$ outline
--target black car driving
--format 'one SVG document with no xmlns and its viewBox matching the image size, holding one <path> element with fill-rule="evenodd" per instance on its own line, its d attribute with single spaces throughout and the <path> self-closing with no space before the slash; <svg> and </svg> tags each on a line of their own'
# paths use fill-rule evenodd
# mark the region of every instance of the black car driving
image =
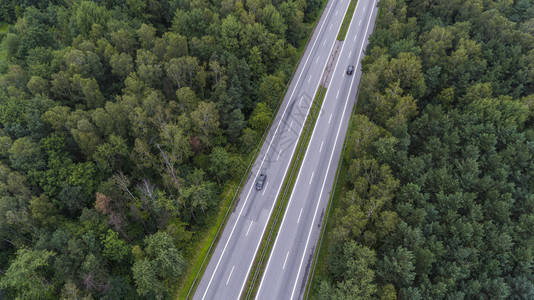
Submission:
<svg viewBox="0 0 534 300">
<path fill-rule="evenodd" d="M 266 175 L 264 174 L 260 174 L 257 180 L 256 184 L 256 188 L 257 190 L 261 190 L 263 187 L 266 180 Z"/>
</svg>

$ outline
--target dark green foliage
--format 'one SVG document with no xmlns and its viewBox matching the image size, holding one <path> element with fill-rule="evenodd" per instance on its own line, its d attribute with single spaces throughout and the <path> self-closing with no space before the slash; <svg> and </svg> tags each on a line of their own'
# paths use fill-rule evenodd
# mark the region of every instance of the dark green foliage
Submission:
<svg viewBox="0 0 534 300">
<path fill-rule="evenodd" d="M 532 95 L 534 91 L 530 74 L 534 44 L 531 32 L 527 34 L 534 5 L 527 1 L 505 2 L 487 1 L 483 4 L 471 1 L 408 1 L 380 0 L 381 13 L 363 64 L 364 73 L 360 87 L 360 105 L 362 113 L 354 116 L 348 139 L 344 160 L 348 167 L 345 189 L 338 208 L 334 213 L 327 269 L 328 274 L 317 283 L 315 297 L 320 299 L 359 298 L 357 283 L 364 283 L 360 276 L 366 272 L 348 275 L 354 268 L 354 260 L 367 256 L 357 252 L 347 253 L 347 249 L 369 249 L 376 261 L 369 259 L 368 283 L 371 297 L 387 299 L 529 299 L 533 296 L 534 278 L 530 269 L 534 247 L 531 228 L 534 209 L 534 148 Z"/>
<path fill-rule="evenodd" d="M 272 5 L 263 3 L 162 1 L 142 0 L 23 1 L 1 0 L 0 5 L 0 23 L 9 27 L 0 36 L 0 298 L 57 299 L 125 299 L 170 297 L 193 256 L 203 232 L 212 224 L 212 218 L 219 208 L 220 194 L 228 183 L 242 176 L 246 163 L 244 159 L 255 146 L 270 120 L 298 56 L 294 46 L 299 45 L 309 26 L 302 21 L 313 22 L 322 2 L 278 1 Z"/>
<path fill-rule="evenodd" d="M 170 236 L 162 231 L 145 238 L 145 258 L 136 262 L 133 266 L 133 275 L 136 282 L 138 294 L 145 296 L 149 294 L 156 296 L 156 298 L 161 298 L 166 292 L 164 279 L 180 276 L 184 269 L 185 262 L 180 252 L 176 249 Z"/>
<path fill-rule="evenodd" d="M 22 249 L 17 252 L 17 256 L 3 277 L 0 281 L 0 288 L 10 288 L 15 292 L 14 295 L 19 295 L 23 298 L 34 299 L 50 299 L 53 291 L 53 285 L 46 280 L 45 276 L 49 263 L 50 258 L 54 256 L 54 252 L 34 250 Z"/>
</svg>

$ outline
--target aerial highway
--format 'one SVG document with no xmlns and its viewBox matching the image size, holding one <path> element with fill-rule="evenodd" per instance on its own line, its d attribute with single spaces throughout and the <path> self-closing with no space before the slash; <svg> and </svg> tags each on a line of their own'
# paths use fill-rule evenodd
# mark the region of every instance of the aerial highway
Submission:
<svg viewBox="0 0 534 300">
<path fill-rule="evenodd" d="M 349 4 L 349 0 L 333 0 L 328 2 L 307 46 L 282 102 L 241 193 L 224 229 L 217 245 L 195 292 L 193 299 L 238 299 L 241 295 L 266 228 L 286 175 L 314 97 L 318 89 L 335 44 L 336 38 Z M 255 184 L 258 177 L 262 173 L 267 175 L 262 190 L 255 189 Z"/>
<path fill-rule="evenodd" d="M 377 12 L 376 0 L 359 0 L 349 28 L 334 68 L 324 101 L 300 169 L 279 230 L 258 289 L 256 299 L 301 299 L 306 285 L 311 262 L 318 240 L 325 210 L 332 190 L 338 163 L 342 152 L 342 148 L 356 96 L 361 74 L 360 60 L 363 56 L 363 51 L 373 27 Z M 353 75 L 346 74 L 349 65 L 356 66 Z"/>
</svg>

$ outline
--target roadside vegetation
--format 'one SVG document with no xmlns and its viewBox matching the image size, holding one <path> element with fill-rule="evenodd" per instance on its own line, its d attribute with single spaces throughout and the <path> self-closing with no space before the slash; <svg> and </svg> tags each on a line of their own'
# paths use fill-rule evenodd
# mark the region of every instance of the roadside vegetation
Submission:
<svg viewBox="0 0 534 300">
<path fill-rule="evenodd" d="M 379 2 L 380 10 L 376 29 L 366 50 L 359 96 L 358 113 L 354 115 L 347 139 L 343 163 L 347 173 L 338 183 L 344 186 L 333 207 L 323 245 L 328 248 L 322 251 L 312 289 L 311 299 L 467 299 L 476 298 L 499 299 L 534 299 L 534 279 L 532 268 L 534 245 L 534 75 L 532 67 L 534 63 L 534 4 L 530 1 L 445 1 L 439 2 L 384 0 Z"/>
<path fill-rule="evenodd" d="M 358 0 L 351 0 L 339 32 L 337 38 L 337 40 L 342 41 L 344 41 L 347 32 L 351 22 Z"/>
<path fill-rule="evenodd" d="M 278 232 L 282 223 L 284 214 L 293 191 L 294 186 L 307 149 L 317 120 L 319 116 L 327 88 L 319 86 L 316 94 L 311 105 L 310 112 L 303 126 L 303 130 L 298 142 L 284 181 L 274 209 L 274 213 L 270 219 L 260 246 L 246 283 L 245 290 L 245 299 L 250 299 L 256 295 L 272 249 Z"/>
<path fill-rule="evenodd" d="M 240 2 L 226 1 L 219 2 L 166 0 L 155 3 L 142 0 L 114 1 L 25 1 L 6 0 L 0 3 L 0 18 L 11 25 L 0 27 L 0 298 L 58 299 L 62 298 L 155 299 L 183 295 L 179 288 L 188 286 L 186 275 L 198 269 L 195 260 L 199 251 L 206 251 L 250 158 L 250 154 L 268 125 L 294 68 L 307 26 L 314 21 L 321 7 L 321 1 Z"/>
<path fill-rule="evenodd" d="M 229 215 L 224 216 L 223 212 L 227 209 L 224 205 L 220 207 L 221 209 L 220 214 L 214 225 L 208 227 L 210 236 L 205 238 L 203 242 L 199 244 L 196 258 L 191 267 L 191 272 L 187 272 L 185 279 L 185 286 L 180 287 L 180 292 L 177 299 L 185 299 L 187 295 L 191 295 L 195 290 L 208 263 L 214 248 L 209 249 L 213 244 L 213 237 L 218 240 L 222 231 L 217 234 L 219 228 L 223 229 L 228 219 Z M 301 40 L 298 44 L 296 56 L 301 59 L 318 20 L 324 7 L 325 2 L 321 2 L 319 8 L 314 12 L 314 16 L 309 23 L 303 23 Z M 255 136 L 260 140 L 256 144 L 256 150 L 249 153 L 246 159 L 249 163 L 251 168 L 253 162 L 257 157 L 259 149 L 260 150 L 265 138 L 265 135 L 270 128 L 266 126 L 263 137 Z M 284 90 L 280 93 L 280 97 L 277 108 L 273 110 L 272 114 L 273 118 L 277 114 L 290 82 L 286 82 Z M 236 178 L 234 183 L 229 183 L 233 185 L 233 198 L 241 192 L 243 182 L 238 183 Z M 294 75 L 298 63 L 294 63 L 292 72 Z M 224 199 L 229 202 L 233 199 Z M 247 170 L 244 174 L 248 174 Z M 232 196 L 228 194 L 227 197 Z"/>
</svg>

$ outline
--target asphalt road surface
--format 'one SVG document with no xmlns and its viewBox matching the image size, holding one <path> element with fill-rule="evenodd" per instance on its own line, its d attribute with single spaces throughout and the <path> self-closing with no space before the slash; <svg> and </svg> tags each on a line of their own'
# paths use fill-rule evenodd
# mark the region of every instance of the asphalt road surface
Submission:
<svg viewBox="0 0 534 300">
<path fill-rule="evenodd" d="M 328 2 L 311 38 L 269 132 L 240 195 L 236 206 L 227 223 L 192 299 L 238 299 L 242 293 L 255 256 L 283 183 L 312 102 L 321 81 L 323 73 L 335 43 L 336 37 L 349 4 L 349 0 L 333 0 Z M 255 190 L 254 185 L 260 172 L 266 174 L 267 178 L 262 190 Z"/>
<path fill-rule="evenodd" d="M 291 196 L 255 299 L 299 299 L 303 297 L 310 266 L 318 240 L 325 211 L 332 188 L 345 137 L 356 96 L 361 74 L 360 61 L 363 57 L 363 52 L 369 36 L 373 29 L 377 11 L 377 0 L 359 0 L 346 37 L 341 50 L 317 121 Z M 348 65 L 356 66 L 354 75 L 346 75 Z"/>
</svg>

